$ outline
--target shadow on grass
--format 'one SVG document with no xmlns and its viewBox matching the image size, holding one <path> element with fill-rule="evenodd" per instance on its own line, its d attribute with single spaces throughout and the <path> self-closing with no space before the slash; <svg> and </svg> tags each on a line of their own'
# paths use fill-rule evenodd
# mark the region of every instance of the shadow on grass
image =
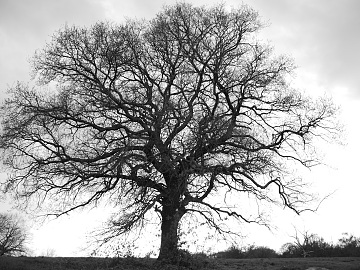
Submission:
<svg viewBox="0 0 360 270">
<path fill-rule="evenodd" d="M 195 257 L 186 259 L 177 265 L 170 265 L 148 258 L 93 258 L 95 257 L 81 258 L 41 257 L 3 257 L 0 257 L 0 269 L 3 270 L 189 270 L 201 270 L 205 269 L 222 270 L 256 270 L 260 269 L 273 270 L 304 270 L 310 267 L 323 267 L 332 270 L 360 270 L 360 258 L 292 258 L 287 259 L 283 258 L 261 259 L 214 259 Z"/>
<path fill-rule="evenodd" d="M 95 258 L 91 257 L 87 258 L 80 258 L 72 257 L 74 258 L 50 257 L 0 257 L 0 270 L 50 270 L 106 270 L 108 269 L 117 270 L 187 270 L 216 269 L 211 266 L 211 259 L 202 259 L 183 261 L 177 265 L 169 265 L 163 262 L 159 262 L 155 259 L 143 258 L 135 258 L 131 257 L 127 258 Z"/>
</svg>

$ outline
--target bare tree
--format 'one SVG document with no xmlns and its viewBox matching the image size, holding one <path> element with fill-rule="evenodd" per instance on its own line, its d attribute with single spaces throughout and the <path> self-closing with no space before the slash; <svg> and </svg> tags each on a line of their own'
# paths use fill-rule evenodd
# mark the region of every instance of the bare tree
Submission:
<svg viewBox="0 0 360 270">
<path fill-rule="evenodd" d="M 27 239 L 27 235 L 25 230 L 21 224 L 20 220 L 16 216 L 7 214 L 0 214 L 0 256 L 7 255 L 17 255 L 22 254 L 26 252 L 25 244 Z"/>
<path fill-rule="evenodd" d="M 292 237 L 294 241 L 293 242 L 284 244 L 282 248 L 284 251 L 284 253 L 287 253 L 292 256 L 298 256 L 307 257 L 323 248 L 324 240 L 315 234 L 309 233 L 308 231 L 300 232 L 299 233 L 297 229 L 295 229 L 295 235 L 291 236 Z"/>
<path fill-rule="evenodd" d="M 256 41 L 255 36 L 261 26 L 256 12 L 246 6 L 228 12 L 224 6 L 196 7 L 183 3 L 164 8 L 152 21 L 129 21 L 122 25 L 98 23 L 89 28 L 66 27 L 55 34 L 51 42 L 41 51 L 37 52 L 33 60 L 34 76 L 38 83 L 37 87 L 20 84 L 10 90 L 11 96 L 1 108 L 3 133 L 0 138 L 0 146 L 4 151 L 4 163 L 12 170 L 7 182 L 7 190 L 15 189 L 18 196 L 26 200 L 35 198 L 42 203 L 46 199 L 55 199 L 52 205 L 55 214 L 60 215 L 104 200 L 120 208 L 118 215 L 113 217 L 110 228 L 113 236 L 121 235 L 145 221 L 145 215 L 153 211 L 159 215 L 161 222 L 161 243 L 159 259 L 175 259 L 178 251 L 178 224 L 184 216 L 200 218 L 220 232 L 232 232 L 231 228 L 222 227 L 222 220 L 229 217 L 240 221 L 262 223 L 261 216 L 247 216 L 240 205 L 229 199 L 249 196 L 252 200 L 281 204 L 299 213 L 309 199 L 299 179 L 288 174 L 287 168 L 295 163 L 308 167 L 316 164 L 312 139 L 328 135 L 336 131 L 332 122 L 335 112 L 333 105 L 327 100 L 314 101 L 303 96 L 288 85 L 285 78 L 293 71 L 293 63 L 287 58 L 273 56 L 270 48 Z"/>
</svg>

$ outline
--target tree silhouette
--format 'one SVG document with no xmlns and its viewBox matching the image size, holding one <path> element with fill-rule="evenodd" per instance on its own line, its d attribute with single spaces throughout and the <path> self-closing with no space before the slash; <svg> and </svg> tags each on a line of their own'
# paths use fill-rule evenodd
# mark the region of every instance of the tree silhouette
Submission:
<svg viewBox="0 0 360 270">
<path fill-rule="evenodd" d="M 318 253 L 318 249 L 322 248 L 321 244 L 325 243 L 324 242 L 323 239 L 319 237 L 315 234 L 310 233 L 307 231 L 301 232 L 299 233 L 295 228 L 295 235 L 291 237 L 293 238 L 293 242 L 287 243 L 282 246 L 284 256 L 285 255 L 287 255 L 297 257 L 304 257 L 313 256 L 314 253 Z"/>
<path fill-rule="evenodd" d="M 111 227 L 114 236 L 130 231 L 145 220 L 145 215 L 151 211 L 158 213 L 161 221 L 161 243 L 159 259 L 175 259 L 178 253 L 178 222 L 186 215 L 190 217 L 197 216 L 220 232 L 229 232 L 221 220 L 230 217 L 241 221 L 262 223 L 261 216 L 246 216 L 239 205 L 230 200 L 231 196 L 250 197 L 254 200 L 281 204 L 300 213 L 309 198 L 302 188 L 302 183 L 287 173 L 288 166 L 298 163 L 307 167 L 314 165 L 317 161 L 313 153 L 312 139 L 336 132 L 332 123 L 335 111 L 333 105 L 326 100 L 314 101 L 303 96 L 288 85 L 286 78 L 293 70 L 293 63 L 285 57 L 274 57 L 269 47 L 256 41 L 255 36 L 261 25 L 256 12 L 245 6 L 228 12 L 224 6 L 198 7 L 182 3 L 166 7 L 151 21 L 129 21 L 122 25 L 98 23 L 89 28 L 65 27 L 54 35 L 52 41 L 41 51 L 37 52 L 33 60 L 34 77 L 38 84 L 34 87 L 20 83 L 10 89 L 11 95 L 1 108 L 3 119 L 0 146 L 4 151 L 4 163 L 12 170 L 7 182 L 7 190 L 15 189 L 20 198 L 37 200 L 54 199 L 51 205 L 57 216 L 104 200 L 120 207 L 119 215 L 112 218 Z M 216 201 L 216 195 L 224 197 Z"/>
<path fill-rule="evenodd" d="M 7 214 L 0 214 L 0 256 L 7 255 L 17 255 L 22 254 L 26 252 L 25 243 L 27 239 L 27 235 L 19 220 L 16 216 Z"/>
</svg>

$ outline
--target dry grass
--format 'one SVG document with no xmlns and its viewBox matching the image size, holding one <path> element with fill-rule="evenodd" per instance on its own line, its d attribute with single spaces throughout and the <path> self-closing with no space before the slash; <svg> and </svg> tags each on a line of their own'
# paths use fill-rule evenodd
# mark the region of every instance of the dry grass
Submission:
<svg viewBox="0 0 360 270">
<path fill-rule="evenodd" d="M 145 270 L 173 270 L 182 269 L 180 270 L 191 269 L 238 270 L 304 270 L 310 267 L 323 267 L 332 270 L 360 270 L 360 258 L 293 258 L 285 259 L 281 258 L 267 259 L 223 259 L 205 260 L 202 262 L 197 261 L 196 265 L 190 265 L 190 268 L 178 266 L 172 266 L 160 264 L 155 259 L 145 259 L 131 258 L 121 259 L 117 258 L 113 259 L 109 258 L 63 258 L 31 257 L 0 257 L 0 269 L 4 270 L 92 270 Z"/>
</svg>

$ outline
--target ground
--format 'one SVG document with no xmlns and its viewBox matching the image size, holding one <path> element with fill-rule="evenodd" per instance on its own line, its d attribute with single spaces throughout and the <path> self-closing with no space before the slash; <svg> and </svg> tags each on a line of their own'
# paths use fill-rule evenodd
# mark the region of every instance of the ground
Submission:
<svg viewBox="0 0 360 270">
<path fill-rule="evenodd" d="M 123 259 L 115 258 L 61 258 L 55 257 L 51 258 L 45 257 L 6 257 L 0 257 L 0 269 L 3 270 L 94 270 L 149 270 L 182 270 L 189 269 L 198 270 L 202 269 L 225 270 L 259 270 L 263 269 L 270 270 L 304 270 L 310 267 L 323 267 L 332 270 L 360 270 L 360 257 L 352 258 L 292 258 L 286 259 L 282 258 L 268 259 L 200 259 L 191 264 L 187 268 L 179 266 L 171 266 L 159 264 L 155 259 L 147 259 L 127 258 Z"/>
</svg>

